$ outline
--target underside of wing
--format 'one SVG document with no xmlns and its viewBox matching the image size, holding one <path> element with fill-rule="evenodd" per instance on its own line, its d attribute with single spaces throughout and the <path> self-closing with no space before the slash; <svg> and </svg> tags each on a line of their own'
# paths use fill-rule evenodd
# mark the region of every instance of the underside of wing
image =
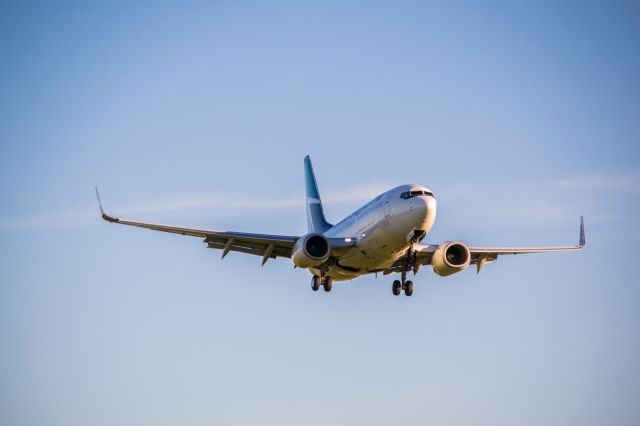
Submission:
<svg viewBox="0 0 640 426">
<path fill-rule="evenodd" d="M 274 235 L 216 231 L 206 236 L 204 241 L 210 248 L 223 250 L 222 255 L 223 259 L 229 251 L 233 251 L 256 255 L 263 257 L 263 264 L 270 258 L 282 257 L 286 258 L 290 258 L 293 247 L 298 237 Z"/>
<path fill-rule="evenodd" d="M 465 247 L 468 251 L 468 261 L 464 265 L 476 264 L 478 273 L 486 263 L 494 261 L 501 255 L 509 255 L 564 251 L 582 250 L 586 243 L 584 225 L 584 221 L 581 216 L 580 223 L 579 243 L 575 245 L 559 246 L 501 247 L 477 246 L 465 246 L 460 243 L 452 243 L 456 245 Z M 417 271 L 422 265 L 432 265 L 434 261 L 434 255 L 438 249 L 444 245 L 424 244 L 417 244 L 414 248 L 414 252 L 407 251 L 407 253 L 383 273 L 387 274 L 401 272 L 403 269 Z"/>
<path fill-rule="evenodd" d="M 289 258 L 293 247 L 299 236 L 289 236 L 212 230 L 150 223 L 117 218 L 109 215 L 104 212 L 96 187 L 96 192 L 102 217 L 106 221 L 114 223 L 164 232 L 203 238 L 205 243 L 210 248 L 222 250 L 223 259 L 230 251 L 239 252 L 261 256 L 263 265 L 270 258 L 282 257 Z"/>
</svg>

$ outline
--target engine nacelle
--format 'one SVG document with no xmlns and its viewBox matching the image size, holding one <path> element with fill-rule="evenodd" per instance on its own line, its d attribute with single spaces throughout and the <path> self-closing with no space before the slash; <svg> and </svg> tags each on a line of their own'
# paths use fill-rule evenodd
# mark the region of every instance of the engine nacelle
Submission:
<svg viewBox="0 0 640 426">
<path fill-rule="evenodd" d="M 312 233 L 304 236 L 297 240 L 293 248 L 291 257 L 293 262 L 297 267 L 306 268 L 318 266 L 324 263 L 329 257 L 331 250 L 330 244 L 327 238 L 320 234 Z"/>
<path fill-rule="evenodd" d="M 469 266 L 471 258 L 470 251 L 463 243 L 457 242 L 445 242 L 438 247 L 433 254 L 431 262 L 434 271 L 437 275 L 446 276 L 459 272 Z"/>
</svg>

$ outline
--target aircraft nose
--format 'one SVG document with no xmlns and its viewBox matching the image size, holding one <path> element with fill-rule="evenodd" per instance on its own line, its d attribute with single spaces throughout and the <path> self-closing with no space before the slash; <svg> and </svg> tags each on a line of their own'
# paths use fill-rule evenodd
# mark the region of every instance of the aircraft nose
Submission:
<svg viewBox="0 0 640 426">
<path fill-rule="evenodd" d="M 425 196 L 419 196 L 421 197 L 416 197 L 412 200 L 413 204 L 413 209 L 421 214 L 425 215 L 427 212 L 429 208 L 429 198 L 431 197 Z"/>
<path fill-rule="evenodd" d="M 430 196 L 422 196 L 420 197 L 416 197 L 412 200 L 413 202 L 413 209 L 420 217 L 423 221 L 430 222 L 430 218 L 435 216 L 436 202 L 434 197 Z"/>
</svg>

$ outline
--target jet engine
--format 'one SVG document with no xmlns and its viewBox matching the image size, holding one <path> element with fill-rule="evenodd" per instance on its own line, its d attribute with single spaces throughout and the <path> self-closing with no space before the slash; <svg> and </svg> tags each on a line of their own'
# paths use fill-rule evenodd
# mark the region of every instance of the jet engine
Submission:
<svg viewBox="0 0 640 426">
<path fill-rule="evenodd" d="M 327 238 L 320 234 L 312 233 L 304 236 L 297 240 L 292 250 L 292 261 L 297 267 L 304 268 L 315 267 L 324 263 L 329 257 L 331 249 L 330 248 L 330 244 Z"/>
<path fill-rule="evenodd" d="M 457 242 L 446 242 L 438 246 L 438 247 L 433 254 L 431 262 L 434 271 L 437 275 L 446 276 L 459 272 L 469 266 L 471 258 L 470 251 L 463 243 Z"/>
</svg>

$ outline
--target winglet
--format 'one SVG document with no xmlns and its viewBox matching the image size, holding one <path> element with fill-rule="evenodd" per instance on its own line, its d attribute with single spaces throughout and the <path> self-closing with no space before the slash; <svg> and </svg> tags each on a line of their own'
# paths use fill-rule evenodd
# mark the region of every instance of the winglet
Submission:
<svg viewBox="0 0 640 426">
<path fill-rule="evenodd" d="M 109 222 L 117 222 L 120 220 L 118 219 L 110 216 L 105 213 L 102 205 L 99 193 L 97 186 L 95 186 L 95 190 L 101 214 L 102 219 Z"/>
<path fill-rule="evenodd" d="M 585 232 L 584 225 L 584 220 L 583 216 L 581 216 L 580 221 L 580 232 L 579 243 L 579 247 L 584 247 L 586 244 Z"/>
</svg>

